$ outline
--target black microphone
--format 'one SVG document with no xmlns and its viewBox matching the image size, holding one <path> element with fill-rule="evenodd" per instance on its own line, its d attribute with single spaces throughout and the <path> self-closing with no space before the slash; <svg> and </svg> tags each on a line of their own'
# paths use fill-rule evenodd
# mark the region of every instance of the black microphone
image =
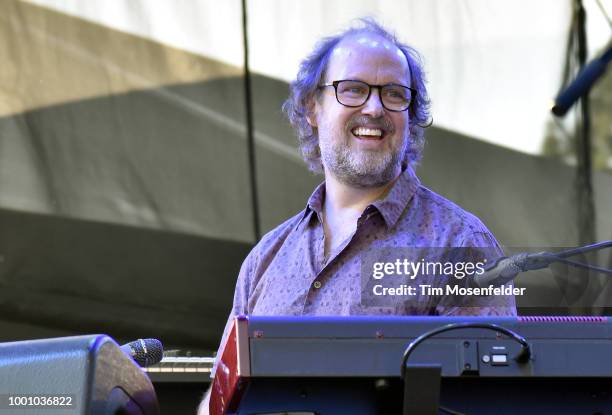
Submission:
<svg viewBox="0 0 612 415">
<path fill-rule="evenodd" d="M 513 255 L 509 257 L 501 257 L 491 264 L 484 268 L 484 272 L 480 274 L 475 273 L 471 280 L 471 284 L 476 287 L 483 288 L 491 285 L 498 286 L 505 284 L 515 278 L 519 274 L 523 272 L 545 268 L 556 262 L 564 263 L 575 267 L 612 275 L 612 270 L 584 263 L 568 260 L 568 257 L 585 254 L 592 251 L 597 251 L 605 248 L 612 247 L 612 240 L 609 240 L 576 248 L 554 253 L 549 252 L 527 253 L 521 253 Z"/>
<path fill-rule="evenodd" d="M 483 274 L 473 274 L 472 282 L 475 286 L 480 288 L 487 287 L 491 285 L 498 286 L 505 284 L 515 278 L 519 273 L 527 271 L 545 268 L 555 261 L 556 257 L 547 252 L 542 252 L 538 253 L 521 253 L 507 257 L 501 257 L 486 267 L 485 266 Z"/>
<path fill-rule="evenodd" d="M 163 355 L 163 347 L 161 342 L 156 339 L 149 338 L 147 339 L 139 339 L 131 342 L 124 345 L 120 346 L 121 350 L 136 361 L 141 367 L 146 367 L 161 362 Z"/>
<path fill-rule="evenodd" d="M 554 105 L 551 110 L 555 116 L 564 116 L 572 106 L 579 98 L 587 93 L 595 82 L 600 78 L 605 71 L 608 63 L 612 58 L 612 44 L 610 44 L 605 52 L 599 57 L 593 60 L 584 67 L 573 81 L 561 92 L 555 100 Z"/>
</svg>

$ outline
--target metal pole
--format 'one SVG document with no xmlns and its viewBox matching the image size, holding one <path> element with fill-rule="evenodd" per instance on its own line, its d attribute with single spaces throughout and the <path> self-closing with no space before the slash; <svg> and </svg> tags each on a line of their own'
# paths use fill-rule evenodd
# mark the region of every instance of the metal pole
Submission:
<svg viewBox="0 0 612 415">
<path fill-rule="evenodd" d="M 251 204 L 253 215 L 253 228 L 255 241 L 259 240 L 261 235 L 258 196 L 257 177 L 255 149 L 253 126 L 253 121 L 251 75 L 249 64 L 248 30 L 247 17 L 247 7 L 246 0 L 242 0 L 242 17 L 243 39 L 244 63 L 244 80 L 245 102 L 245 115 L 247 139 L 248 160 L 249 174 L 249 181 L 251 189 Z"/>
<path fill-rule="evenodd" d="M 587 91 L 580 99 L 580 121 L 577 125 L 577 146 L 576 144 L 577 167 L 576 188 L 578 199 L 578 235 L 580 245 L 590 244 L 596 240 L 595 222 L 595 213 L 592 176 L 591 126 L 589 100 L 589 94 Z M 578 42 L 577 56 L 580 68 L 584 67 L 587 57 L 586 18 L 586 13 L 583 7 L 582 0 L 575 0 L 577 19 L 576 33 Z"/>
</svg>

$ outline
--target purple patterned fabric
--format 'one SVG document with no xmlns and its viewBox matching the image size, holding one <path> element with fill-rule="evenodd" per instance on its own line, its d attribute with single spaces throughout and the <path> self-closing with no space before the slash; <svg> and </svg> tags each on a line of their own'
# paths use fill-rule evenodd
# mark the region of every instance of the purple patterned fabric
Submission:
<svg viewBox="0 0 612 415">
<path fill-rule="evenodd" d="M 249 254 L 241 267 L 237 282 L 233 305 L 221 344 L 223 345 L 234 317 L 240 314 L 267 315 L 416 315 L 517 315 L 513 296 L 491 296 L 486 299 L 468 300 L 461 306 L 446 306 L 440 299 L 409 304 L 400 303 L 389 307 L 376 307 L 363 305 L 361 299 L 361 263 L 360 254 L 375 249 L 392 247 L 464 247 L 489 248 L 499 256 L 503 253 L 494 237 L 478 218 L 423 186 L 410 168 L 403 172 L 385 198 L 377 201 L 367 207 L 359 219 L 355 233 L 348 238 L 324 260 L 324 233 L 321 219 L 325 188 L 323 184 L 319 185 L 309 199 L 304 210 L 265 235 Z"/>
</svg>

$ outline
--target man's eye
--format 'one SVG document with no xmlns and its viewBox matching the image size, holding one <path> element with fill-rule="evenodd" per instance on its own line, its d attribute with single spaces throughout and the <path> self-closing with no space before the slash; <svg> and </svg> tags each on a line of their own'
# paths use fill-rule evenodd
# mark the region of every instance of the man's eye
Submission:
<svg viewBox="0 0 612 415">
<path fill-rule="evenodd" d="M 406 99 L 406 95 L 403 91 L 399 90 L 388 90 L 387 92 L 386 90 L 386 95 L 391 98 Z"/>
<path fill-rule="evenodd" d="M 356 87 L 350 87 L 346 88 L 343 92 L 347 93 L 356 94 L 361 94 L 365 93 L 365 89 L 362 87 L 354 86 Z"/>
</svg>

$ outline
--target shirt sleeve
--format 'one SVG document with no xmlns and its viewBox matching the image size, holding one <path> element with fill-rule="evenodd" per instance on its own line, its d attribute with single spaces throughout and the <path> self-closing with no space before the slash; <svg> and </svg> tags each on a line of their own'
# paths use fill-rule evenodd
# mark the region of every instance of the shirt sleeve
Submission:
<svg viewBox="0 0 612 415">
<path fill-rule="evenodd" d="M 221 354 L 224 348 L 226 341 L 235 318 L 239 315 L 244 315 L 248 314 L 248 303 L 250 288 L 250 284 L 253 272 L 255 259 L 255 248 L 249 254 L 242 264 L 237 280 L 233 301 L 233 305 L 228 317 L 220 343 L 211 372 L 211 378 L 214 378 Z"/>
<path fill-rule="evenodd" d="M 460 304 L 457 304 L 457 299 L 442 298 L 435 310 L 435 314 L 441 315 L 458 316 L 517 316 L 515 299 L 514 295 L 496 295 L 486 296 L 466 295 L 461 299 Z M 488 261 L 493 261 L 504 254 L 503 250 L 495 238 L 490 232 L 482 231 L 478 231 L 470 234 L 465 237 L 460 245 L 465 261 L 481 261 L 485 259 Z M 462 283 L 465 287 L 469 282 L 468 277 L 463 279 Z M 513 288 L 512 282 L 509 282 L 503 286 Z"/>
</svg>

